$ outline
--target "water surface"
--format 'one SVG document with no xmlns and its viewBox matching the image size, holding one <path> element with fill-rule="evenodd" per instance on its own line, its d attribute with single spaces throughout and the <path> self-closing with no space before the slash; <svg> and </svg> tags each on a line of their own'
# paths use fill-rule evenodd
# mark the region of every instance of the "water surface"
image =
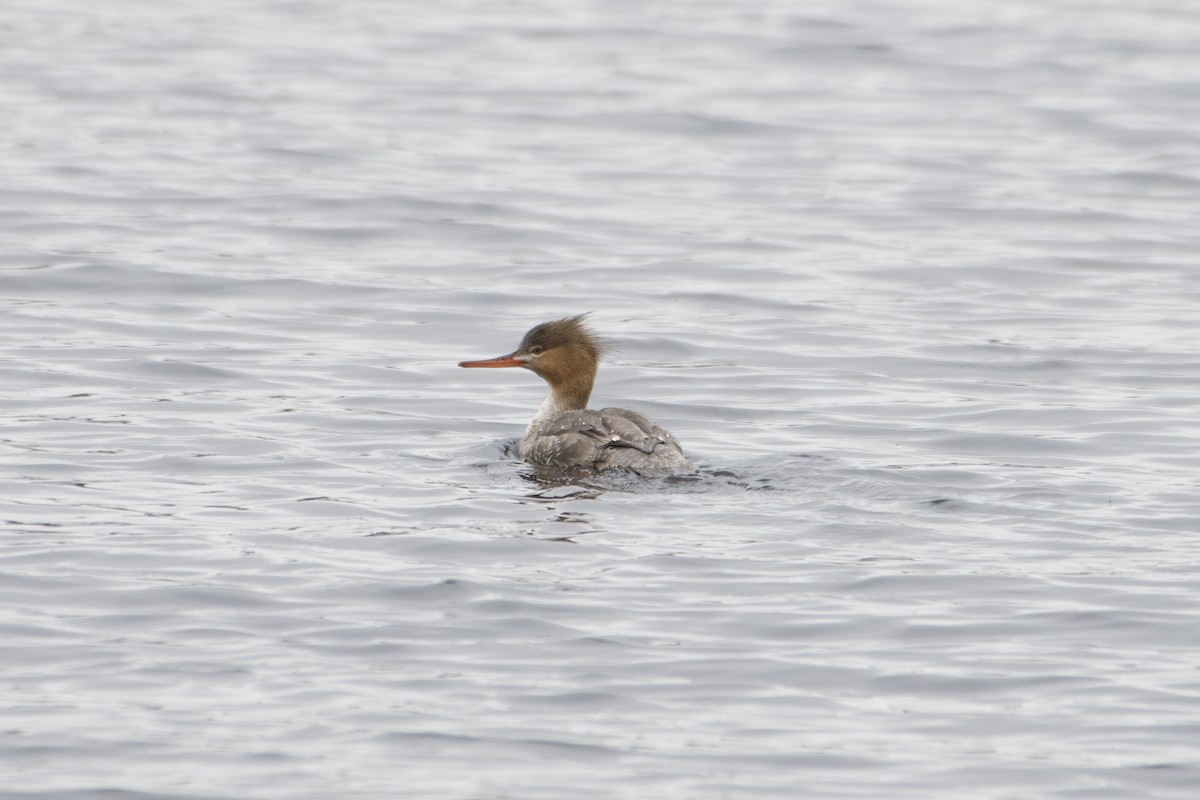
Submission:
<svg viewBox="0 0 1200 800">
<path fill-rule="evenodd" d="M 0 105 L 6 112 L 0 235 L 0 520 L 0 797 L 48 799 L 497 798 L 1191 798 L 1200 780 L 1198 302 L 1200 16 L 1183 0 L 1117 2 L 589 3 L 212 2 L 190 10 L 141 0 L 98 4 L 9 2 L 0 31 Z M 510 449 L 545 391 L 532 374 L 457 370 L 456 361 L 507 353 L 531 324 L 587 310 L 617 351 L 601 371 L 594 404 L 634 406 L 670 428 L 702 471 L 695 481 L 539 483 Z"/>
</svg>

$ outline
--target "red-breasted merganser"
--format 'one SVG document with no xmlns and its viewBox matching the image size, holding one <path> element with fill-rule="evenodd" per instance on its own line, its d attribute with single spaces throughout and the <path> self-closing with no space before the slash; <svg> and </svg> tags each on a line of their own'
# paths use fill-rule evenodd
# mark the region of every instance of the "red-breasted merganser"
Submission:
<svg viewBox="0 0 1200 800">
<path fill-rule="evenodd" d="M 624 470 L 644 475 L 678 474 L 695 471 L 672 435 L 641 414 L 627 409 L 607 408 L 597 411 L 586 408 L 603 351 L 603 343 L 584 323 L 584 315 L 539 324 L 527 332 L 516 350 L 510 354 L 490 359 L 460 362 L 458 366 L 468 368 L 497 368 L 522 367 L 530 370 L 549 383 L 550 393 L 527 429 L 518 449 L 520 456 L 530 463 L 561 468 L 585 468 L 591 470 Z"/>
</svg>

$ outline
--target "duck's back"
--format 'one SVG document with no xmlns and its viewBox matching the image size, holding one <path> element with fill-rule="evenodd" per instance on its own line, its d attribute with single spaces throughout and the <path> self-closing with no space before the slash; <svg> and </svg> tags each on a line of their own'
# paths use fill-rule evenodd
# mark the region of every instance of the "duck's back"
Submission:
<svg viewBox="0 0 1200 800">
<path fill-rule="evenodd" d="M 599 410 L 575 410 L 565 411 L 530 429 L 522 441 L 519 449 L 521 457 L 533 463 L 567 468 L 580 467 L 597 470 L 624 470 L 645 475 L 689 473 L 694 469 L 671 434 L 638 412 L 617 408 L 606 408 Z"/>
</svg>

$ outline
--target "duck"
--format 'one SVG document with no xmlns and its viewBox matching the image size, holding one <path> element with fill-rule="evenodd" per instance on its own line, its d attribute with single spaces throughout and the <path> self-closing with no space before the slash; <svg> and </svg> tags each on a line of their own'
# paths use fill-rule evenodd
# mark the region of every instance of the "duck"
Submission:
<svg viewBox="0 0 1200 800">
<path fill-rule="evenodd" d="M 585 323 L 586 313 L 536 325 L 527 332 L 514 352 L 493 358 L 458 362 L 461 368 L 524 368 L 544 379 L 550 392 L 529 424 L 517 448 L 521 458 L 532 465 L 566 471 L 606 472 L 619 471 L 645 476 L 677 475 L 695 472 L 674 436 L 638 411 L 622 408 L 587 409 L 605 346 L 603 340 Z"/>
</svg>

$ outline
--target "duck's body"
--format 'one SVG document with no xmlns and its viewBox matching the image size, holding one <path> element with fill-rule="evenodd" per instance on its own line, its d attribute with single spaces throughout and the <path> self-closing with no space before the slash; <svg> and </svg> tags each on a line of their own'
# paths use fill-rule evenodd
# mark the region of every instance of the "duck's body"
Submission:
<svg viewBox="0 0 1200 800">
<path fill-rule="evenodd" d="M 644 474 L 670 474 L 691 471 L 692 467 L 684 457 L 678 444 L 669 433 L 644 416 L 629 409 L 607 408 L 599 410 L 570 410 L 559 413 L 544 422 L 531 424 L 519 445 L 519 455 L 531 463 L 562 467 L 584 467 L 594 470 L 619 469 Z"/>
<path fill-rule="evenodd" d="M 582 315 L 536 326 L 526 334 L 517 350 L 506 356 L 478 361 L 460 362 L 459 366 L 483 368 L 523 367 L 529 369 L 548 382 L 551 392 L 528 428 L 519 446 L 519 454 L 524 460 L 537 465 L 566 469 L 623 470 L 644 475 L 680 474 L 693 471 L 676 440 L 666 431 L 638 412 L 617 408 L 606 408 L 599 411 L 586 409 L 603 349 L 600 340 L 584 325 Z"/>
</svg>

